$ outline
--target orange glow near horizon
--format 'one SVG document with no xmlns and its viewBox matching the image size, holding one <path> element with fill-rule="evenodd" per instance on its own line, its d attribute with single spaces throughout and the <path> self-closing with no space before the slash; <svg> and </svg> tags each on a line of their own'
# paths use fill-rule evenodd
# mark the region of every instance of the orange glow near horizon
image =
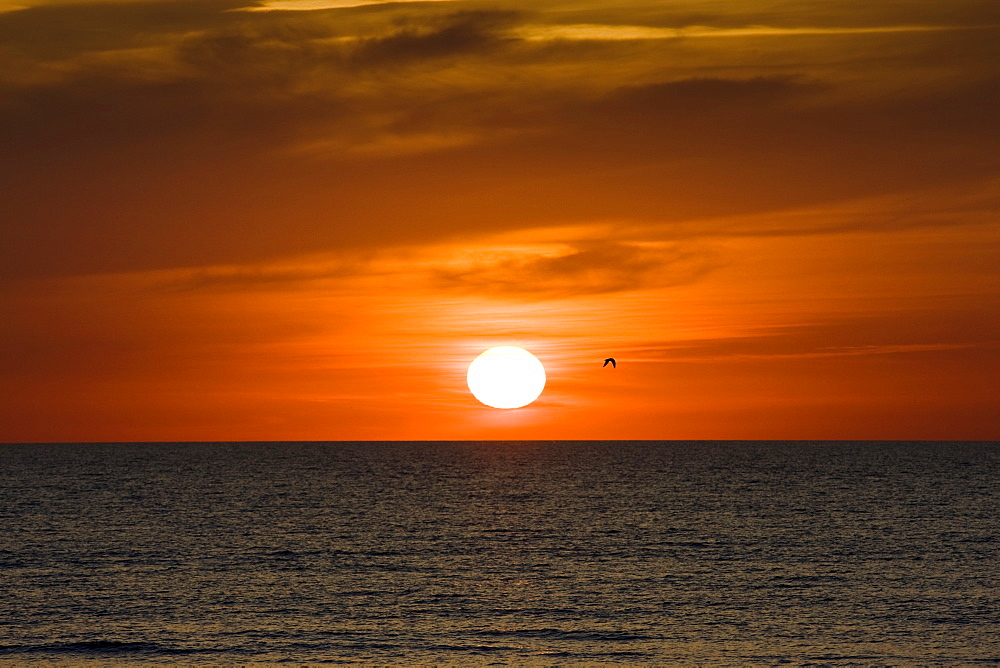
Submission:
<svg viewBox="0 0 1000 668">
<path fill-rule="evenodd" d="M 911 0 L 890 8 L 832 1 L 821 13 L 804 6 L 777 12 L 764 2 L 699 9 L 696 25 L 685 3 L 508 3 L 492 8 L 451 0 L 429 3 L 173 1 L 59 2 L 28 0 L 0 7 L 0 142 L 11 159 L 0 164 L 0 218 L 6 226 L 0 269 L 0 441 L 575 439 L 1000 439 L 1000 211 L 998 26 L 981 3 Z M 546 391 L 524 408 L 495 410 L 478 403 L 465 386 L 468 365 L 494 345 L 526 348 L 545 365 Z M 600 365 L 611 355 L 619 361 L 613 374 Z"/>
</svg>

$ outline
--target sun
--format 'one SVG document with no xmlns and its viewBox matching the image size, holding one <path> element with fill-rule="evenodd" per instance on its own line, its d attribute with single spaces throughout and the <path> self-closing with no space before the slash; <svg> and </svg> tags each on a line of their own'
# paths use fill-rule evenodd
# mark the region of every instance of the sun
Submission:
<svg viewBox="0 0 1000 668">
<path fill-rule="evenodd" d="M 546 380 L 544 367 L 534 355 L 520 347 L 502 346 L 488 349 L 482 353 L 470 364 L 467 375 L 468 386 L 473 395 L 483 404 L 496 408 L 510 409 L 526 406 L 538 398 L 544 388 Z"/>
</svg>

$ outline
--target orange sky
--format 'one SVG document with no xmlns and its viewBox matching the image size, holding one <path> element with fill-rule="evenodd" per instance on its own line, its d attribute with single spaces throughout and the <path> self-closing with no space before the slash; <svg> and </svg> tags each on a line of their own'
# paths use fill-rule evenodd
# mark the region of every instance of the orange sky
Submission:
<svg viewBox="0 0 1000 668">
<path fill-rule="evenodd" d="M 0 0 L 0 309 L 0 441 L 471 439 L 999 439 L 1000 422 L 1000 16 L 981 0 L 771 2 L 555 0 L 380 2 L 353 0 Z M 479 352 L 493 345 L 521 345 L 538 355 L 548 371 L 547 390 L 528 408 L 504 411 L 481 406 L 465 388 L 465 368 Z M 609 354 L 619 360 L 617 371 L 600 367 Z"/>
</svg>

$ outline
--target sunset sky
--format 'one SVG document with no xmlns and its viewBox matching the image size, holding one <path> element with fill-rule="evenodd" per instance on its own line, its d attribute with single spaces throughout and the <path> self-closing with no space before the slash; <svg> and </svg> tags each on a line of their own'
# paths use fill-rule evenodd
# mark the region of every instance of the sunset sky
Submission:
<svg viewBox="0 0 1000 668">
<path fill-rule="evenodd" d="M 0 0 L 0 441 L 530 439 L 999 439 L 1000 418 L 1000 10 L 984 0 L 794 0 L 556 0 L 367 2 L 363 0 Z M 535 404 L 511 411 L 484 407 L 467 391 L 465 370 L 479 352 L 496 345 L 524 346 L 545 364 L 549 384 Z"/>
</svg>

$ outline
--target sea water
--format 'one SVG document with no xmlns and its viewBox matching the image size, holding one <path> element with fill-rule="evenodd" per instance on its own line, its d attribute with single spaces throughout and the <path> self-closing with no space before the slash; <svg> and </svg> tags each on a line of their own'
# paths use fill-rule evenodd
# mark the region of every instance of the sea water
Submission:
<svg viewBox="0 0 1000 668">
<path fill-rule="evenodd" d="M 1000 449 L 997 443 L 580 442 L 337 443 L 48 444 L 0 445 L 0 663 L 72 665 L 338 663 L 377 665 L 964 665 L 1000 662 Z"/>
</svg>

